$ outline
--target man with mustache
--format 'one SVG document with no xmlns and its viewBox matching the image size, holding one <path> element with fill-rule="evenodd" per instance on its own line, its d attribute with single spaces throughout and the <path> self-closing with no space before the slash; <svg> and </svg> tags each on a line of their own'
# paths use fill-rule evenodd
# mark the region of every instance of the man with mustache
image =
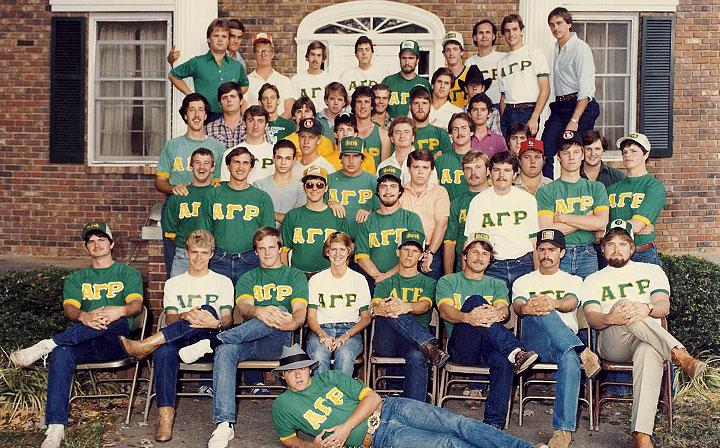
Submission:
<svg viewBox="0 0 720 448">
<path fill-rule="evenodd" d="M 409 103 L 410 91 L 417 86 L 423 86 L 428 92 L 431 91 L 430 83 L 425 79 L 416 74 L 416 69 L 419 61 L 420 53 L 419 44 L 411 40 L 405 40 L 400 45 L 400 51 L 399 56 L 401 68 L 400 72 L 388 76 L 384 78 L 382 83 L 388 86 L 391 91 L 388 108 L 388 112 L 391 117 L 407 116 L 409 107 Z"/>
</svg>

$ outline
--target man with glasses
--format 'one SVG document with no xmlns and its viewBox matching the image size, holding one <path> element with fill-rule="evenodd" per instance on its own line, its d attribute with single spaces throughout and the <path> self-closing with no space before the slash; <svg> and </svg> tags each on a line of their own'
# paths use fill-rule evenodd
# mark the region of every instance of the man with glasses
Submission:
<svg viewBox="0 0 720 448">
<path fill-rule="evenodd" d="M 294 97 L 292 83 L 288 77 L 281 74 L 273 68 L 274 52 L 274 47 L 272 37 L 270 34 L 262 32 L 256 34 L 253 40 L 253 45 L 256 64 L 256 69 L 248 75 L 249 83 L 248 91 L 246 96 L 249 105 L 253 105 L 258 104 L 259 92 L 262 86 L 266 83 L 276 86 L 280 94 L 280 102 L 277 110 L 278 114 L 288 119 L 290 118 L 290 112 L 294 101 Z"/>
</svg>

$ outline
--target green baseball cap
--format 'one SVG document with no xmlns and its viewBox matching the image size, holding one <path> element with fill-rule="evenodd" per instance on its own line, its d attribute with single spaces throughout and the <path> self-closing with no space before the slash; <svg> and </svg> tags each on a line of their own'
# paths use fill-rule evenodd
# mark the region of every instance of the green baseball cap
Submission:
<svg viewBox="0 0 720 448">
<path fill-rule="evenodd" d="M 362 154 L 363 150 L 364 140 L 357 137 L 349 136 L 341 139 L 340 144 L 340 150 L 341 154 L 346 153 L 355 153 Z"/>
<path fill-rule="evenodd" d="M 403 51 L 408 50 L 415 54 L 417 56 L 421 55 L 420 54 L 419 44 L 416 41 L 412 40 L 404 40 L 400 45 L 400 50 L 399 54 L 402 54 Z"/>
<path fill-rule="evenodd" d="M 407 230 L 402 232 L 401 237 L 401 241 L 398 247 L 399 248 L 406 244 L 414 244 L 419 247 L 421 251 L 425 251 L 425 236 L 422 232 L 416 231 L 411 231 Z"/>
<path fill-rule="evenodd" d="M 88 235 L 92 232 L 99 232 L 105 235 L 109 240 L 113 241 L 112 233 L 109 227 L 106 223 L 102 222 L 92 222 L 85 225 L 82 230 L 82 237 L 83 241 L 87 241 Z"/>
<path fill-rule="evenodd" d="M 402 173 L 400 169 L 396 167 L 391 165 L 386 166 L 379 169 L 378 174 L 377 182 L 380 183 L 385 177 L 390 176 L 394 177 L 399 183 L 402 183 L 401 177 Z"/>
<path fill-rule="evenodd" d="M 622 229 L 624 231 L 634 240 L 634 235 L 633 228 L 631 223 L 621 219 L 616 219 L 611 221 L 610 221 L 606 227 L 605 234 L 606 235 L 612 230 L 616 228 Z"/>
</svg>

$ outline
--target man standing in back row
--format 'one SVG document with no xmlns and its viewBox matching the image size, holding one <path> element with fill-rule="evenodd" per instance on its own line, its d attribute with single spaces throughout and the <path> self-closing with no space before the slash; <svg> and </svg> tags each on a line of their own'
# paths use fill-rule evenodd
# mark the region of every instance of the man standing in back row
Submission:
<svg viewBox="0 0 720 448">
<path fill-rule="evenodd" d="M 387 76 L 382 83 L 388 86 L 391 92 L 389 101 L 388 112 L 391 117 L 404 116 L 408 115 L 410 99 L 410 91 L 416 86 L 423 86 L 429 93 L 431 90 L 431 85 L 426 79 L 419 76 L 416 71 L 420 56 L 420 50 L 419 45 L 416 41 L 410 40 L 405 40 L 400 45 L 399 60 L 400 58 L 401 71 L 392 75 Z"/>
</svg>

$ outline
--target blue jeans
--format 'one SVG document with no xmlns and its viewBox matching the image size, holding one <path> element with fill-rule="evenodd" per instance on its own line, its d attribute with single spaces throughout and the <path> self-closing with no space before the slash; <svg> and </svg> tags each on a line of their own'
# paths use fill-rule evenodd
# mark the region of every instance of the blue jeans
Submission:
<svg viewBox="0 0 720 448">
<path fill-rule="evenodd" d="M 326 373 L 330 368 L 330 361 L 334 353 L 334 370 L 340 371 L 352 377 L 354 372 L 354 364 L 355 360 L 363 350 L 363 340 L 362 333 L 358 333 L 350 338 L 332 353 L 325 345 L 321 344 L 319 337 L 312 331 L 308 337 L 307 346 L 307 354 L 314 360 L 318 362 L 315 374 Z M 328 323 L 320 325 L 321 329 L 330 337 L 337 338 L 344 334 L 356 324 L 352 322 L 343 322 L 341 323 Z"/>
<path fill-rule="evenodd" d="M 508 359 L 509 354 L 517 348 L 524 349 L 522 343 L 502 324 L 496 323 L 487 328 L 483 327 L 475 327 L 469 324 L 462 323 L 454 325 L 448 345 L 448 349 L 452 362 L 473 366 L 481 365 L 490 367 L 490 389 L 486 403 L 483 422 L 498 427 L 504 427 L 508 406 L 508 400 L 512 386 L 514 371 Z M 461 311 L 466 313 L 477 307 L 488 303 L 482 296 L 474 295 L 468 298 L 463 305 Z"/>
<path fill-rule="evenodd" d="M 220 343 L 215 336 L 218 332 L 214 329 L 198 329 L 190 327 L 190 323 L 184 320 L 180 320 L 160 330 L 167 341 L 153 353 L 154 371 L 154 379 L 156 390 L 158 407 L 171 406 L 175 405 L 177 378 L 179 366 L 179 357 L 178 353 L 181 348 L 203 339 L 209 339 L 214 350 Z M 216 310 L 208 305 L 203 305 L 201 309 L 208 311 L 216 318 L 218 318 Z"/>
<path fill-rule="evenodd" d="M 223 343 L 215 351 L 213 374 L 214 397 L 213 416 L 214 423 L 229 422 L 234 422 L 236 417 L 236 403 L 235 396 L 237 371 L 238 362 L 248 360 L 275 360 L 280 358 L 283 346 L 290 346 L 291 332 L 281 330 L 268 326 L 258 319 L 254 318 L 238 326 L 218 334 L 217 338 Z"/>
<path fill-rule="evenodd" d="M 542 138 L 544 145 L 544 151 L 545 163 L 543 167 L 543 175 L 553 180 L 553 170 L 554 158 L 557 152 L 558 143 L 573 115 L 577 102 L 572 100 L 560 102 L 556 101 L 550 104 L 551 115 L 545 123 Z M 599 115 L 599 105 L 593 98 L 587 105 L 579 120 L 578 125 L 577 133 L 581 136 L 588 131 L 594 128 L 595 122 Z"/>
<path fill-rule="evenodd" d="M 437 251 L 433 256 L 433 260 L 431 264 L 431 271 L 425 274 L 437 281 L 441 277 L 443 276 L 443 259 L 444 249 L 442 244 Z"/>
<path fill-rule="evenodd" d="M 595 251 L 593 243 L 575 246 L 570 245 L 566 247 L 565 254 L 560 263 L 560 269 L 567 273 L 581 277 L 583 280 L 588 276 L 598 270 L 598 265 L 597 254 Z"/>
<path fill-rule="evenodd" d="M 67 425 L 70 393 L 73 374 L 77 364 L 93 362 L 107 362 L 122 359 L 128 356 L 119 340 L 119 336 L 129 337 L 129 327 L 126 319 L 120 318 L 109 324 L 107 330 L 96 330 L 80 323 L 74 325 L 52 338 L 57 345 L 52 352 L 48 376 L 48 388 L 45 420 L 46 424 L 58 424 Z"/>
<path fill-rule="evenodd" d="M 497 448 L 532 448 L 531 444 L 474 419 L 453 413 L 452 411 L 415 400 L 397 397 L 384 398 L 380 417 L 381 422 L 372 439 L 372 445 L 376 447 L 408 448 L 431 447 L 463 448 L 468 447 Z"/>
<path fill-rule="evenodd" d="M 508 128 L 513 123 L 527 123 L 534 112 L 534 107 L 520 108 L 514 108 L 506 106 L 502 115 L 501 116 L 500 125 L 503 136 L 507 137 Z"/>
<path fill-rule="evenodd" d="M 174 240 L 165 237 L 165 229 L 161 229 L 163 230 L 163 235 L 162 239 L 163 243 L 163 254 L 166 272 L 166 277 L 168 280 L 171 276 L 172 267 L 175 254 L 176 248 Z M 166 212 L 166 207 L 170 197 L 173 195 L 169 194 L 166 197 L 161 210 L 161 221 L 162 221 Z"/>
<path fill-rule="evenodd" d="M 186 248 L 175 247 L 175 254 L 172 263 L 172 267 L 170 273 L 170 277 L 174 277 L 186 272 L 189 266 L 189 260 Z"/>
<path fill-rule="evenodd" d="M 405 359 L 403 373 L 404 377 L 403 396 L 424 402 L 427 398 L 428 380 L 428 360 L 419 347 L 436 338 L 414 318 L 411 313 L 401 314 L 397 319 L 379 316 L 375 318 L 375 334 L 373 340 L 373 348 L 380 356 L 401 357 Z"/>
<path fill-rule="evenodd" d="M 528 252 L 528 253 L 516 259 L 496 260 L 486 269 L 485 274 L 504 281 L 511 292 L 512 289 L 512 285 L 516 279 L 533 271 L 534 269 L 532 252 Z"/>
<path fill-rule="evenodd" d="M 637 252 L 632 255 L 631 260 L 637 262 L 642 262 L 646 263 L 655 264 L 662 267 L 662 263 L 659 257 L 657 250 L 655 246 L 653 247 L 642 252 Z"/>
<path fill-rule="evenodd" d="M 553 310 L 550 314 L 543 316 L 526 316 L 522 318 L 523 331 L 522 340 L 528 349 L 535 351 L 543 362 L 549 362 L 558 364 L 558 370 L 556 374 L 556 394 L 553 411 L 553 428 L 557 430 L 575 431 L 581 374 L 580 367 L 580 360 L 576 349 L 583 349 L 584 345 L 577 336 L 561 319 L 557 311 Z"/>
<path fill-rule="evenodd" d="M 212 271 L 230 278 L 235 286 L 240 276 L 253 269 L 259 267 L 259 260 L 256 252 L 252 250 L 240 253 L 233 253 L 227 252 L 221 249 L 216 249 L 214 255 L 209 263 L 209 267 Z"/>
</svg>

